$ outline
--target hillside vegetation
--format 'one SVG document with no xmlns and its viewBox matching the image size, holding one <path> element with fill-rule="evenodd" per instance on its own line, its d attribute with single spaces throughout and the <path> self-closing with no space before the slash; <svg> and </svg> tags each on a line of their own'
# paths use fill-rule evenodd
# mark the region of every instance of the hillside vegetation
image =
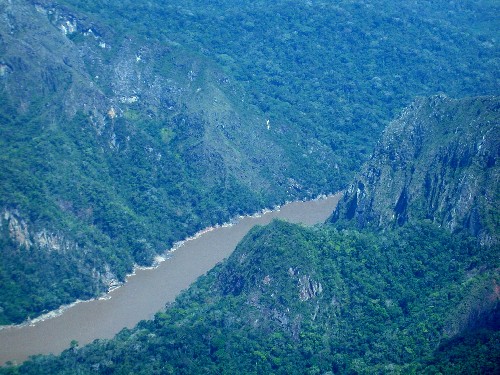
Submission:
<svg viewBox="0 0 500 375">
<path fill-rule="evenodd" d="M 0 76 L 1 161 L 0 209 L 1 213 L 0 324 L 17 323 L 77 299 L 95 297 L 123 279 L 135 264 L 146 265 L 175 242 L 205 227 L 291 199 L 310 197 L 342 189 L 371 152 L 384 125 L 416 95 L 443 92 L 455 96 L 495 94 L 498 89 L 498 30 L 495 17 L 499 5 L 492 1 L 415 1 L 411 2 L 361 1 L 279 1 L 275 2 L 205 1 L 136 1 L 20 0 L 0 2 Z"/>
<path fill-rule="evenodd" d="M 112 341 L 97 341 L 91 345 L 66 351 L 58 358 L 42 357 L 26 363 L 18 369 L 24 374 L 56 373 L 65 374 L 80 373 L 191 374 L 195 373 L 228 374 L 240 373 L 273 374 L 360 374 L 415 373 L 422 360 L 429 356 L 442 340 L 456 333 L 452 328 L 463 319 L 454 315 L 470 292 L 481 293 L 480 299 L 498 287 L 499 278 L 490 279 L 498 260 L 492 256 L 479 251 L 473 241 L 460 240 L 428 223 L 403 229 L 380 236 L 364 231 L 339 232 L 329 227 L 313 230 L 281 222 L 275 222 L 266 228 L 256 228 L 248 235 L 228 261 L 201 279 L 152 321 L 143 321 L 136 329 L 123 331 Z M 486 353 L 485 366 L 498 370 L 498 347 L 495 352 Z M 477 275 L 477 265 L 486 263 L 491 266 Z"/>
<path fill-rule="evenodd" d="M 344 217 L 352 203 L 349 198 L 339 204 L 335 216 L 344 220 L 309 228 L 277 221 L 266 227 L 255 227 L 243 240 L 229 259 L 202 277 L 153 320 L 142 322 L 133 330 L 125 329 L 112 340 L 98 340 L 87 346 L 70 348 L 59 357 L 39 356 L 18 367 L 5 368 L 4 373 L 21 374 L 124 373 L 187 374 L 198 373 L 221 374 L 247 373 L 252 374 L 493 374 L 500 372 L 499 314 L 500 290 L 498 245 L 493 242 L 481 243 L 482 231 L 470 234 L 467 222 L 458 221 L 463 230 L 445 225 L 438 220 L 421 217 L 421 206 L 408 204 L 407 216 L 412 219 L 395 225 L 367 225 L 360 228 L 357 216 L 375 217 L 380 205 L 366 206 L 366 212 L 356 208 L 356 216 Z M 417 172 L 425 158 L 453 142 L 457 130 L 461 134 L 480 134 L 493 125 L 489 141 L 481 144 L 480 155 L 495 155 L 491 166 L 477 173 L 476 178 L 498 176 L 497 145 L 500 134 L 499 100 L 494 98 L 451 100 L 440 96 L 418 100 L 388 127 L 372 159 L 366 163 L 355 181 L 364 177 L 372 165 L 384 165 L 385 149 L 401 156 L 421 143 L 411 131 L 399 132 L 417 124 L 434 135 L 435 143 L 424 142 L 426 151 L 412 158 Z M 457 169 L 455 175 L 443 174 L 443 191 L 448 191 L 471 172 L 469 168 Z M 357 192 L 366 191 L 376 197 L 391 196 L 392 184 L 372 183 Z M 422 202 L 426 196 L 425 181 L 415 179 L 411 188 L 413 201 Z M 478 218 L 486 218 L 481 200 L 472 197 L 472 202 L 463 212 L 478 212 Z M 474 116 L 442 117 L 437 127 L 433 125 L 439 114 L 455 112 L 476 114 Z M 445 171 L 451 166 L 441 158 L 436 170 Z M 498 179 L 491 185 L 498 192 Z M 499 233 L 496 225 L 490 233 Z"/>
<path fill-rule="evenodd" d="M 453 232 L 464 231 L 478 238 L 479 244 L 491 246 L 498 245 L 498 233 L 500 214 L 498 205 L 500 173 L 497 163 L 500 151 L 500 111 L 498 97 L 486 97 L 455 100 L 442 95 L 429 98 L 419 98 L 385 129 L 382 139 L 376 147 L 373 155 L 347 189 L 342 202 L 332 218 L 333 222 L 355 221 L 358 227 L 375 227 L 380 229 L 426 219 Z"/>
</svg>

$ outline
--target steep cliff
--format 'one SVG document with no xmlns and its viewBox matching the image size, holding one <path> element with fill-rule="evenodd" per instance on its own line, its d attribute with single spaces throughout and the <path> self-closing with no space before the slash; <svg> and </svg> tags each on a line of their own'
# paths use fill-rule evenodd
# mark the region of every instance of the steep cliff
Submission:
<svg viewBox="0 0 500 375">
<path fill-rule="evenodd" d="M 427 219 L 453 232 L 464 230 L 478 238 L 482 245 L 498 245 L 499 215 L 498 209 L 500 170 L 498 164 L 500 148 L 500 99 L 492 97 L 483 97 L 457 100 L 441 95 L 418 99 L 387 127 L 370 160 L 365 164 L 353 183 L 351 183 L 333 216 L 332 221 L 353 221 L 359 227 L 375 226 L 385 228 Z"/>
</svg>

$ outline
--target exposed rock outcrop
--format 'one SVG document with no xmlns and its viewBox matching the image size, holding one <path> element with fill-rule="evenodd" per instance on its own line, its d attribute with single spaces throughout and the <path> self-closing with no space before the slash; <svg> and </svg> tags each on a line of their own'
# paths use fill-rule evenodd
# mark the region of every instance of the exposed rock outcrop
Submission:
<svg viewBox="0 0 500 375">
<path fill-rule="evenodd" d="M 434 97 L 418 99 L 402 113 L 400 117 L 388 126 L 370 161 L 365 164 L 355 181 L 350 185 L 332 218 L 333 221 L 353 220 L 359 228 L 371 225 L 382 227 L 400 225 L 415 220 L 428 219 L 454 232 L 465 229 L 484 245 L 498 244 L 498 200 L 500 172 L 498 166 L 498 158 L 500 150 L 500 99 L 492 97 L 484 97 L 456 100 L 440 95 Z"/>
<path fill-rule="evenodd" d="M 302 301 L 306 301 L 313 298 L 322 293 L 323 288 L 321 283 L 314 280 L 308 275 L 303 275 L 305 276 L 300 277 L 298 282 L 299 292 L 299 299 Z"/>
<path fill-rule="evenodd" d="M 16 210 L 4 210 L 2 217 L 0 217 L 0 226 L 2 226 L 5 222 L 8 228 L 8 235 L 12 241 L 21 247 L 30 248 L 32 244 L 26 221 L 21 218 L 19 214 Z"/>
<path fill-rule="evenodd" d="M 18 210 L 14 209 L 4 209 L 2 216 L 0 218 L 0 228 L 4 225 L 8 228 L 8 231 L 0 231 L 0 236 L 7 234 L 9 238 L 17 247 L 29 249 L 34 246 L 34 247 L 42 250 L 63 252 L 76 249 L 77 248 L 76 244 L 66 239 L 62 234 L 53 232 L 45 228 L 38 230 L 29 225 L 29 222 L 22 216 Z"/>
</svg>

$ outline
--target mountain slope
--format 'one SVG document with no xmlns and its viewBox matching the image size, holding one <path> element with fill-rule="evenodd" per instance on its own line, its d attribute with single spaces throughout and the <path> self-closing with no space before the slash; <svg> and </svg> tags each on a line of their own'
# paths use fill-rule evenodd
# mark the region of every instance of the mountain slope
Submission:
<svg viewBox="0 0 500 375">
<path fill-rule="evenodd" d="M 66 350 L 60 357 L 39 357 L 22 365 L 18 370 L 21 374 L 118 373 L 174 373 L 179 374 L 204 373 L 231 374 L 235 373 L 282 374 L 325 373 L 352 374 L 413 373 L 423 359 L 432 354 L 442 340 L 455 334 L 447 329 L 460 320 L 455 315 L 456 310 L 473 290 L 481 288 L 483 298 L 495 293 L 500 281 L 491 268 L 471 277 L 471 271 L 476 265 L 488 263 L 493 267 L 496 260 L 493 254 L 478 251 L 474 242 L 455 238 L 444 230 L 428 224 L 405 228 L 380 236 L 367 231 L 342 233 L 330 228 L 312 230 L 276 221 L 268 227 L 255 229 L 248 235 L 228 261 L 210 272 L 151 321 L 144 321 L 132 330 L 124 330 L 112 341 L 101 340 L 84 347 Z M 484 355 L 483 360 L 494 364 L 498 351 Z"/>
<path fill-rule="evenodd" d="M 453 232 L 465 229 L 472 235 L 476 236 L 483 245 L 498 245 L 499 213 L 498 209 L 500 174 L 498 163 L 500 148 L 500 100 L 490 97 L 456 100 L 441 96 L 417 99 L 399 118 L 388 126 L 370 161 L 366 163 L 357 178 L 348 188 L 333 217 L 334 222 L 341 219 L 355 221 L 359 227 L 373 225 L 383 228 L 393 225 L 400 225 L 417 220 L 427 219 Z"/>
<path fill-rule="evenodd" d="M 441 373 L 445 374 L 494 373 L 499 371 L 500 348 L 498 343 L 500 288 L 498 247 L 493 242 L 480 244 L 468 231 L 467 221 L 458 222 L 465 230 L 459 231 L 420 216 L 420 205 L 408 204 L 406 221 L 380 228 L 366 225 L 360 229 L 356 214 L 350 221 L 308 228 L 276 221 L 266 227 L 255 228 L 244 238 L 230 258 L 203 277 L 151 321 L 143 321 L 133 330 L 123 330 L 114 340 L 100 340 L 81 348 L 75 346 L 58 357 L 37 357 L 19 367 L 5 368 L 5 372 L 28 374 L 51 373 L 193 373 L 320 374 L 324 373 L 359 374 Z M 454 129 L 466 129 L 486 118 L 492 121 L 497 118 L 497 98 L 451 100 L 442 96 L 419 100 L 405 111 L 403 116 L 388 127 L 378 149 L 362 171 L 373 165 L 393 167 L 382 150 L 390 150 L 395 155 L 414 155 L 415 148 L 421 150 L 421 155 L 437 155 L 449 145 L 442 138 L 451 122 Z M 390 196 L 393 185 L 376 181 L 373 186 L 367 184 L 364 189 L 377 197 Z M 444 179 L 442 191 L 446 191 L 470 173 L 470 168 L 456 169 L 455 179 Z M 492 141 L 481 143 L 482 156 L 491 155 L 494 137 Z M 439 171 L 449 168 L 448 159 L 441 158 L 432 165 Z M 475 176 L 483 182 L 492 170 L 477 168 Z M 481 218 L 485 207 L 476 198 L 471 204 Z M 472 132 L 472 143 L 463 142 L 458 150 L 478 147 Z M 436 116 L 429 116 L 429 112 L 456 115 L 438 117 L 440 124 L 434 124 Z M 388 149 L 384 143 L 395 138 L 398 142 Z M 351 201 L 347 199 L 339 212 L 345 212 Z M 417 173 L 420 167 L 417 158 L 412 169 Z M 422 131 L 405 131 L 410 126 Z M 498 160 L 494 153 L 493 164 Z"/>
<path fill-rule="evenodd" d="M 3 40 L 1 105 L 2 191 L 0 203 L 2 214 L 2 285 L 8 286 L 1 294 L 0 323 L 16 322 L 81 298 L 88 298 L 99 294 L 131 272 L 133 264 L 150 264 L 156 254 L 168 249 L 173 243 L 209 225 L 226 221 L 233 215 L 252 212 L 266 205 L 283 200 L 287 193 L 277 185 L 287 183 L 282 171 L 288 163 L 280 146 L 269 140 L 264 119 L 259 122 L 250 116 L 243 118 L 224 91 L 231 91 L 225 75 L 208 61 L 180 48 L 150 44 L 146 46 L 113 35 L 113 30 L 99 27 L 80 14 L 68 13 L 67 9 L 26 2 L 1 5 L 7 21 L 0 26 Z M 158 75 L 161 64 L 169 64 L 166 73 Z M 110 38 L 119 45 L 105 44 Z"/>
<path fill-rule="evenodd" d="M 357 170 L 359 161 L 367 158 L 385 125 L 417 95 L 430 95 L 443 91 L 455 97 L 475 95 L 494 95 L 498 93 L 498 33 L 493 15 L 500 11 L 494 1 L 452 3 L 442 0 L 432 2 L 419 0 L 408 3 L 380 1 L 299 1 L 281 0 L 271 3 L 264 1 L 240 2 L 221 0 L 215 3 L 203 0 L 159 2 L 153 1 L 141 6 L 130 0 L 92 3 L 75 0 L 63 0 L 72 9 L 82 9 L 117 29 L 121 24 L 116 22 L 115 13 L 127 19 L 126 30 L 135 30 L 153 40 L 158 37 L 162 43 L 174 41 L 201 53 L 221 66 L 233 82 L 237 82 L 243 89 L 238 99 L 246 108 L 253 108 L 270 120 L 273 137 L 288 150 L 294 163 L 287 167 L 294 179 L 307 188 L 340 184 L 337 178 L 352 178 L 348 171 Z"/>
<path fill-rule="evenodd" d="M 99 295 L 130 272 L 134 264 L 147 265 L 172 243 L 204 227 L 290 199 L 309 197 L 341 189 L 370 153 L 381 130 L 394 113 L 417 94 L 431 94 L 443 90 L 455 96 L 498 93 L 498 31 L 493 14 L 499 13 L 496 2 L 430 2 L 423 0 L 407 3 L 379 1 L 368 4 L 363 1 L 265 2 L 149 1 L 143 4 L 127 0 L 96 1 L 0 0 L 0 143 L 1 151 L 0 176 L 1 249 L 0 280 L 5 287 L 0 293 L 0 324 L 18 322 L 77 299 Z"/>
</svg>

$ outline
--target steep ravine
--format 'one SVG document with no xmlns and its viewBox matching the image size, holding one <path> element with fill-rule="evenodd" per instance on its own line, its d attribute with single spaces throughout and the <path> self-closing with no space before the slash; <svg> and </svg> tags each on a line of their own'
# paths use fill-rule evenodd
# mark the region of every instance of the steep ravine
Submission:
<svg viewBox="0 0 500 375">
<path fill-rule="evenodd" d="M 140 37 L 132 38 L 98 20 L 52 1 L 22 1 L 0 3 L 0 12 L 5 22 L 0 22 L 0 95 L 2 127 L 0 133 L 2 187 L 0 197 L 0 241 L 2 256 L 0 279 L 5 288 L 0 294 L 0 324 L 19 322 L 78 299 L 86 299 L 100 294 L 131 271 L 134 264 L 147 265 L 160 253 L 177 241 L 207 226 L 226 221 L 232 216 L 251 212 L 309 193 L 295 189 L 285 173 L 289 163 L 281 147 L 271 140 L 263 119 L 238 108 L 238 88 L 225 73 L 208 59 L 178 45 L 166 45 Z"/>
<path fill-rule="evenodd" d="M 497 34 L 494 15 L 498 7 L 490 2 L 415 1 L 408 3 L 364 0 L 248 2 L 193 0 L 152 1 L 0 0 L 0 177 L 1 249 L 0 276 L 0 324 L 19 322 L 73 301 L 99 295 L 116 280 L 123 280 L 135 264 L 150 265 L 156 255 L 176 241 L 206 227 L 289 200 L 307 198 L 342 189 L 371 151 L 384 125 L 415 95 L 444 91 L 454 95 L 496 94 L 498 81 Z"/>
<path fill-rule="evenodd" d="M 82 347 L 74 346 L 57 357 L 46 356 L 35 358 L 18 367 L 6 367 L 4 373 L 25 374 L 56 373 L 165 373 L 188 374 L 196 373 L 317 374 L 486 374 L 499 372 L 498 324 L 500 299 L 498 246 L 479 231 L 478 237 L 453 209 L 445 205 L 439 210 L 424 210 L 433 189 L 425 189 L 426 175 L 431 173 L 426 161 L 442 176 L 441 192 L 455 191 L 470 172 L 486 187 L 471 203 L 470 210 L 477 210 L 479 218 L 489 217 L 480 198 L 499 188 L 497 182 L 485 181 L 497 175 L 497 150 L 498 100 L 494 98 L 451 99 L 439 96 L 419 99 L 388 127 L 377 149 L 347 192 L 352 197 L 343 201 L 334 215 L 336 222 L 310 228 L 277 221 L 250 231 L 227 260 L 207 273 L 151 320 L 142 322 L 132 330 L 124 330 L 111 340 L 100 340 Z M 442 218 L 453 218 L 463 229 L 446 225 Z M 488 138 L 476 137 L 492 125 Z M 362 205 L 367 196 L 373 196 L 373 204 Z M 425 216 L 431 211 L 435 219 Z M 492 205 L 499 202 L 494 195 Z"/>
</svg>

